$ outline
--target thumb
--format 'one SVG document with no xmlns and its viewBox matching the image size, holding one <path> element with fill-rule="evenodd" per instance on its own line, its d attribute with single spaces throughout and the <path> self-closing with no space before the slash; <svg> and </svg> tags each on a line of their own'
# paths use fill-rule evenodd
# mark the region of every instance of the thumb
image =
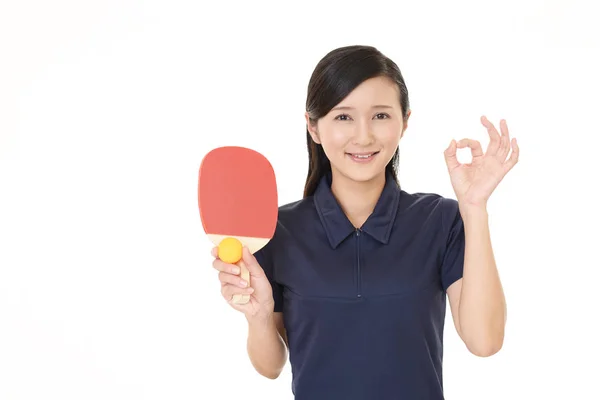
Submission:
<svg viewBox="0 0 600 400">
<path fill-rule="evenodd" d="M 265 274 L 262 268 L 254 256 L 250 251 L 247 246 L 243 246 L 242 259 L 251 276 L 258 278 L 263 277 Z"/>
<path fill-rule="evenodd" d="M 460 165 L 459 161 L 458 161 L 456 153 L 457 153 L 457 144 L 456 142 L 453 138 L 449 146 L 444 152 L 445 159 L 447 166 L 449 170 L 452 170 Z"/>
</svg>

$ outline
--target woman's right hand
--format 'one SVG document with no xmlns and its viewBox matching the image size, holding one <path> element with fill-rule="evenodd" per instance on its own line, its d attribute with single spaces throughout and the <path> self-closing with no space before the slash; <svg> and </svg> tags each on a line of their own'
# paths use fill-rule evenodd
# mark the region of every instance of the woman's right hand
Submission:
<svg viewBox="0 0 600 400">
<path fill-rule="evenodd" d="M 251 254 L 247 247 L 243 248 L 243 260 L 250 275 L 250 287 L 240 276 L 240 270 L 237 265 L 224 262 L 218 258 L 218 247 L 212 248 L 212 254 L 215 259 L 212 266 L 219 271 L 219 279 L 221 283 L 221 292 L 225 300 L 235 309 L 244 313 L 248 320 L 260 318 L 266 318 L 273 313 L 274 304 L 272 288 L 268 279 L 255 257 Z M 235 294 L 249 294 L 250 298 L 249 302 L 245 304 L 233 304 L 232 299 Z"/>
</svg>

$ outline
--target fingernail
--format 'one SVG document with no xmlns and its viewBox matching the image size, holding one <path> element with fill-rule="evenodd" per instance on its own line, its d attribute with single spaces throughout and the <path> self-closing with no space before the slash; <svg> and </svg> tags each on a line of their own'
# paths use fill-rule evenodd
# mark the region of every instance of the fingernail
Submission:
<svg viewBox="0 0 600 400">
<path fill-rule="evenodd" d="M 232 273 L 235 274 L 239 274 L 240 272 L 240 268 L 238 267 L 233 267 L 232 269 Z"/>
<path fill-rule="evenodd" d="M 239 286 L 246 287 L 248 285 L 247 281 L 243 280 L 241 280 L 239 284 L 241 285 Z"/>
</svg>

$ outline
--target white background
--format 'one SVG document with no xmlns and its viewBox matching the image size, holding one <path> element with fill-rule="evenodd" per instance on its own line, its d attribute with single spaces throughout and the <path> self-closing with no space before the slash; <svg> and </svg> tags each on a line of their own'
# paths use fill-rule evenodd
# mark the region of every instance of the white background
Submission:
<svg viewBox="0 0 600 400">
<path fill-rule="evenodd" d="M 496 124 L 503 117 L 521 146 L 521 159 L 493 194 L 489 206 L 493 244 L 510 311 L 503 350 L 489 359 L 469 355 L 446 316 L 444 380 L 447 399 L 589 399 L 597 396 L 599 344 L 598 317 L 598 182 L 600 34 L 592 1 L 434 2 L 281 2 L 115 1 L 0 1 L 0 400 L 30 399 L 292 399 L 290 365 L 275 382 L 257 375 L 246 356 L 246 320 L 221 299 L 216 272 L 211 268 L 210 244 L 202 230 L 197 207 L 197 173 L 202 156 L 213 147 L 233 144 L 257 148 L 271 160 L 278 180 L 280 205 L 300 199 L 307 170 L 304 111 L 307 82 L 317 62 L 331 49 L 351 44 L 372 44 L 399 64 L 408 85 L 413 113 L 401 149 L 400 177 L 404 190 L 434 192 L 453 197 L 442 154 L 452 138 L 472 137 L 487 145 L 486 132 L 478 120 L 484 113 Z"/>
</svg>

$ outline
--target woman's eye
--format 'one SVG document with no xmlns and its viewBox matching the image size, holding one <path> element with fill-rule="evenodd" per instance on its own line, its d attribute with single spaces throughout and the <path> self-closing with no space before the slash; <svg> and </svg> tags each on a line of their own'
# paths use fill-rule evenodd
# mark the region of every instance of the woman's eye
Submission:
<svg viewBox="0 0 600 400">
<path fill-rule="evenodd" d="M 340 114 L 334 118 L 335 120 L 346 121 L 350 120 L 351 119 L 349 115 L 345 114 Z M 377 114 L 376 115 L 376 119 L 385 119 L 390 118 L 389 114 L 383 113 L 379 113 Z"/>
</svg>

